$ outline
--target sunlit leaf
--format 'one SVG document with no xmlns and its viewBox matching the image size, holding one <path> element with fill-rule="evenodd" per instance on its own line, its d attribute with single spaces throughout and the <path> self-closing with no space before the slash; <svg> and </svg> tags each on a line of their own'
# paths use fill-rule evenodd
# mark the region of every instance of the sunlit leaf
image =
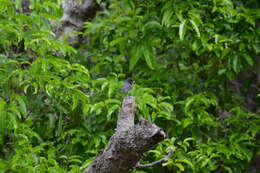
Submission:
<svg viewBox="0 0 260 173">
<path fill-rule="evenodd" d="M 179 34 L 180 40 L 183 40 L 184 38 L 186 28 L 185 30 L 185 28 L 186 20 L 183 20 L 179 26 Z"/>
<path fill-rule="evenodd" d="M 198 27 L 194 20 L 190 19 L 189 21 L 190 21 L 197 34 L 198 37 L 200 37 L 200 32 Z"/>
</svg>

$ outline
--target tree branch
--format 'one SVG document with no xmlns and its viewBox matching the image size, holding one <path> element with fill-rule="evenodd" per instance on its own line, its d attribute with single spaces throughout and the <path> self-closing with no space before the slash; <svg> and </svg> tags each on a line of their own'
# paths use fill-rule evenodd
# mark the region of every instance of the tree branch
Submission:
<svg viewBox="0 0 260 173">
<path fill-rule="evenodd" d="M 89 167 L 84 170 L 84 173 L 126 173 L 137 165 L 138 161 L 142 158 L 143 154 L 154 146 L 161 141 L 165 139 L 166 135 L 161 128 L 143 118 L 140 118 L 138 124 L 134 124 L 134 116 L 136 111 L 135 104 L 135 97 L 131 96 L 128 96 L 124 98 L 118 118 L 117 125 L 117 129 L 115 134 L 111 137 L 109 142 L 107 146 L 102 153 L 99 154 L 91 164 Z"/>
</svg>

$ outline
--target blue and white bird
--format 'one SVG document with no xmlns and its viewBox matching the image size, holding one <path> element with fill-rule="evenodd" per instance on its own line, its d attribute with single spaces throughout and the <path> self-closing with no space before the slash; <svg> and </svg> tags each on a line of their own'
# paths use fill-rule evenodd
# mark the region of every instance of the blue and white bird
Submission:
<svg viewBox="0 0 260 173">
<path fill-rule="evenodd" d="M 133 80 L 131 78 L 127 78 L 127 79 L 121 89 L 121 92 L 124 93 L 128 93 L 132 88 Z"/>
</svg>

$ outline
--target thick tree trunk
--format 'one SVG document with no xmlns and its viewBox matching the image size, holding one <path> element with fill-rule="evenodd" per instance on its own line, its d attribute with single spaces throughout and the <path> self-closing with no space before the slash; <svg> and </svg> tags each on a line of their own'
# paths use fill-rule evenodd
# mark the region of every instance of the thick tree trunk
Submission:
<svg viewBox="0 0 260 173">
<path fill-rule="evenodd" d="M 128 96 L 124 98 L 120 112 L 118 117 L 116 133 L 112 136 L 107 146 L 102 153 L 96 156 L 95 160 L 89 167 L 85 169 L 84 173 L 126 173 L 137 165 L 138 161 L 142 158 L 143 153 L 147 151 L 164 139 L 166 136 L 162 129 L 150 122 L 140 117 L 138 124 L 134 124 L 135 108 L 135 97 L 131 96 Z"/>
<path fill-rule="evenodd" d="M 84 22 L 95 17 L 96 13 L 99 8 L 98 3 L 97 5 L 96 0 L 65 0 L 67 1 L 62 1 L 63 15 L 61 19 L 61 25 L 53 24 L 55 32 L 56 37 L 58 38 L 66 36 L 68 38 L 68 42 L 75 47 L 78 47 L 82 41 L 82 39 L 77 33 L 77 32 L 82 31 Z"/>
</svg>

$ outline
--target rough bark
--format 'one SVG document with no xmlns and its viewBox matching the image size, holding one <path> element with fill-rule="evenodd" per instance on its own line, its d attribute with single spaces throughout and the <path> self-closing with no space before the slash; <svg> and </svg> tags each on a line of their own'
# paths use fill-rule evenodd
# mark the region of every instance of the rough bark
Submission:
<svg viewBox="0 0 260 173">
<path fill-rule="evenodd" d="M 78 47 L 82 41 L 82 37 L 81 36 L 77 34 L 77 32 L 82 31 L 84 23 L 85 22 L 95 17 L 96 13 L 99 8 L 99 7 L 95 0 L 65 0 L 67 1 L 62 1 L 63 15 L 61 19 L 61 23 L 62 24 L 58 25 L 54 23 L 52 24 L 54 27 L 56 37 L 58 38 L 66 36 L 68 38 L 68 42 L 75 47 Z"/>
<path fill-rule="evenodd" d="M 128 96 L 124 98 L 118 118 L 117 125 L 116 133 L 112 136 L 107 146 L 103 152 L 97 155 L 95 159 L 89 167 L 84 170 L 84 173 L 127 173 L 130 169 L 134 168 L 142 157 L 143 153 L 147 151 L 164 139 L 166 136 L 162 129 L 150 122 L 140 117 L 138 124 L 134 124 L 134 118 L 136 110 L 135 105 L 135 97 L 131 96 Z"/>
</svg>

